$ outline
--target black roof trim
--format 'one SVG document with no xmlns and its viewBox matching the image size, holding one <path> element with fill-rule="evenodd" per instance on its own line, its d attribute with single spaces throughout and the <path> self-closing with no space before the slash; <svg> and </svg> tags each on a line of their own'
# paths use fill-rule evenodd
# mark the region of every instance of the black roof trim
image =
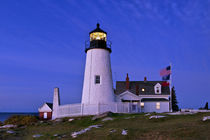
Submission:
<svg viewBox="0 0 210 140">
<path fill-rule="evenodd" d="M 88 50 L 95 49 L 103 49 L 107 50 L 111 53 L 112 52 L 111 48 L 105 47 L 107 48 L 95 47 L 90 47 L 85 49 L 85 53 L 87 53 Z"/>
<path fill-rule="evenodd" d="M 93 33 L 94 32 L 101 32 L 107 34 L 107 33 L 100 28 L 100 24 L 98 22 L 97 24 L 97 28 L 90 32 L 89 34 Z"/>
<path fill-rule="evenodd" d="M 139 102 L 141 100 L 125 100 L 123 99 L 120 101 L 125 102 Z"/>
<path fill-rule="evenodd" d="M 141 102 L 147 102 L 160 101 L 170 101 L 168 99 L 162 98 L 143 98 L 142 97 Z"/>
<path fill-rule="evenodd" d="M 47 105 L 52 109 L 53 109 L 53 104 L 52 103 L 48 103 L 46 102 Z"/>
</svg>

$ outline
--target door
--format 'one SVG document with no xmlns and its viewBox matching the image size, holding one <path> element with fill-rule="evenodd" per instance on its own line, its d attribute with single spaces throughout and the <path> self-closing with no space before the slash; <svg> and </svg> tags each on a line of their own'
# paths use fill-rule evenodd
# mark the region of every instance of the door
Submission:
<svg viewBox="0 0 210 140">
<path fill-rule="evenodd" d="M 132 104 L 132 112 L 135 113 L 137 112 L 137 105 L 136 104 Z"/>
<path fill-rule="evenodd" d="M 44 112 L 44 119 L 47 119 L 47 112 Z"/>
</svg>

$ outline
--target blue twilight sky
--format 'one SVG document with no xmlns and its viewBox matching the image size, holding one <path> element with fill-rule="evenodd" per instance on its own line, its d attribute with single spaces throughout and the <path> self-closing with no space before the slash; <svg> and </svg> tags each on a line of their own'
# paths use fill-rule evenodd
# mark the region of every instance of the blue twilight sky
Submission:
<svg viewBox="0 0 210 140">
<path fill-rule="evenodd" d="M 210 102 L 210 0 L 61 0 L 6 0 L 0 2 L 0 112 L 5 111 L 9 112 L 16 111 L 35 111 L 46 101 L 51 102 L 52 100 L 54 87 L 59 87 L 61 92 L 61 104 L 74 103 L 79 103 L 81 99 L 85 61 L 84 43 L 88 38 L 89 32 L 95 28 L 98 21 L 102 27 L 108 34 L 108 39 L 112 41 L 112 48 L 111 59 L 114 85 L 117 80 L 124 80 L 128 72 L 131 80 L 143 80 L 143 76 L 147 76 L 149 80 L 161 80 L 158 71 L 172 63 L 173 80 L 180 107 L 185 108 L 198 108 L 205 105 L 206 100 Z"/>
</svg>

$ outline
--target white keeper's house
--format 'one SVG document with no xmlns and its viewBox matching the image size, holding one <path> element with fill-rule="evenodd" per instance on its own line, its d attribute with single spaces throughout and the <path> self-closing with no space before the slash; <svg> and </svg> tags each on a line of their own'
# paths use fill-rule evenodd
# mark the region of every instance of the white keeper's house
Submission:
<svg viewBox="0 0 210 140">
<path fill-rule="evenodd" d="M 144 77 L 144 81 L 130 81 L 128 75 L 128 73 L 125 81 L 117 81 L 116 84 L 116 88 L 115 92 L 116 96 L 116 101 L 119 102 L 127 102 L 131 104 L 131 111 L 134 112 L 155 112 L 159 113 L 164 112 L 169 112 L 170 108 L 170 90 L 169 85 L 167 82 L 163 81 L 147 81 L 147 77 Z"/>
<path fill-rule="evenodd" d="M 101 29 L 97 23 L 97 28 L 89 33 L 90 39 L 89 44 L 85 47 L 86 59 L 82 96 L 82 102 L 77 104 L 72 104 L 60 105 L 59 89 L 57 88 L 54 89 L 54 93 L 52 109 L 52 119 L 64 117 L 77 116 L 90 115 L 94 115 L 102 113 L 109 111 L 116 113 L 130 113 L 153 112 L 169 112 L 170 108 L 170 88 L 165 82 L 161 81 L 147 81 L 146 77 L 143 81 L 129 81 L 128 73 L 125 81 L 117 81 L 116 85 L 116 89 L 114 89 L 113 85 L 110 55 L 112 51 L 110 43 L 107 42 L 107 33 Z M 38 110 L 42 110 L 43 106 Z"/>
</svg>

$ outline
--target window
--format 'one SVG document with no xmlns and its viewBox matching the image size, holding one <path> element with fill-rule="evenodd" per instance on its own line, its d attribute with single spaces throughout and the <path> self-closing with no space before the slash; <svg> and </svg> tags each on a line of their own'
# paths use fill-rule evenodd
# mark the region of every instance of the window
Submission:
<svg viewBox="0 0 210 140">
<path fill-rule="evenodd" d="M 141 102 L 140 105 L 143 109 L 144 106 L 144 102 Z"/>
<path fill-rule="evenodd" d="M 161 94 L 161 86 L 158 82 L 154 87 L 155 94 Z"/>
<path fill-rule="evenodd" d="M 156 90 L 157 93 L 159 93 L 159 87 L 157 87 Z"/>
<path fill-rule="evenodd" d="M 156 109 L 160 109 L 160 102 L 157 102 L 156 105 Z"/>
<path fill-rule="evenodd" d="M 95 84 L 100 84 L 100 77 L 101 76 L 97 75 L 95 77 Z"/>
<path fill-rule="evenodd" d="M 143 87 L 142 89 L 143 93 L 145 90 Z"/>
</svg>

